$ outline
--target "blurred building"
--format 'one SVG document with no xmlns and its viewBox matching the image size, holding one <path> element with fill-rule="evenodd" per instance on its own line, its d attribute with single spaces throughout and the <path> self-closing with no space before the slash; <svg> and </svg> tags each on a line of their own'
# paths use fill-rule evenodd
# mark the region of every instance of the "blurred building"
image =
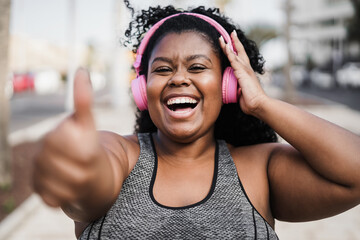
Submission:
<svg viewBox="0 0 360 240">
<path fill-rule="evenodd" d="M 9 60 L 10 60 L 9 69 L 12 72 L 34 72 L 45 69 L 50 69 L 55 70 L 61 73 L 66 73 L 68 66 L 68 46 L 65 46 L 42 39 L 38 39 L 23 35 L 11 35 L 10 39 Z M 106 61 L 111 50 L 107 49 L 103 46 L 94 45 L 89 43 L 88 45 L 83 44 L 79 44 L 76 46 L 75 63 L 79 66 L 84 66 L 96 71 L 106 71 Z"/>
<path fill-rule="evenodd" d="M 360 45 L 353 43 L 349 43 L 346 39 L 347 32 L 346 25 L 347 20 L 353 16 L 354 10 L 350 0 L 303 0 L 301 1 L 292 1 L 293 8 L 292 11 L 292 16 L 291 39 L 292 37 L 291 47 L 295 63 L 303 64 L 310 61 L 317 66 L 326 66 L 333 68 L 340 66 L 344 59 L 360 55 Z"/>
<path fill-rule="evenodd" d="M 65 71 L 67 66 L 67 53 L 66 48 L 49 42 L 45 40 L 41 39 L 37 39 L 22 35 L 11 35 L 10 39 L 10 43 L 9 58 L 10 62 L 9 67 L 11 72 L 31 72 L 36 71 L 40 69 L 48 69 L 46 68 L 54 69 L 60 72 Z"/>
<path fill-rule="evenodd" d="M 9 76 L 12 77 L 13 85 L 13 91 L 18 92 L 30 90 L 34 90 L 40 94 L 54 93 L 63 89 L 69 64 L 68 47 L 42 39 L 34 38 L 24 35 L 16 35 L 12 34 L 10 38 L 9 57 Z M 106 78 L 105 73 L 109 67 L 109 61 L 112 49 L 106 48 L 106 46 L 95 45 L 89 43 L 88 45 L 84 44 L 78 44 L 75 49 L 75 67 L 83 66 L 89 69 L 94 90 L 99 90 L 105 87 L 106 83 Z"/>
</svg>

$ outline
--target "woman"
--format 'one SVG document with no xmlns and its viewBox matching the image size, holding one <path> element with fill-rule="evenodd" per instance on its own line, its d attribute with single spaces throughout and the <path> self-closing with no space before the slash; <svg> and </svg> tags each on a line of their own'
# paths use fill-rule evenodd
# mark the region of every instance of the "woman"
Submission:
<svg viewBox="0 0 360 240">
<path fill-rule="evenodd" d="M 109 132 L 96 132 L 91 111 L 91 90 L 88 74 L 82 70 L 77 72 L 75 82 L 75 113 L 67 119 L 43 139 L 43 147 L 36 158 L 35 189 L 49 206 L 59 206 L 76 222 L 76 234 L 80 239 L 165 238 L 204 238 L 277 239 L 274 229 L 274 219 L 289 221 L 308 221 L 332 216 L 360 204 L 360 177 L 357 173 L 360 168 L 360 138 L 348 131 L 281 101 L 268 97 L 263 91 L 255 73 L 262 73 L 263 61 L 254 44 L 246 38 L 244 34 L 214 9 L 198 8 L 183 12 L 170 6 L 165 8 L 150 8 L 139 15 L 130 25 L 127 36 L 134 36 L 139 40 L 134 47 L 139 50 L 134 66 L 138 76 L 132 87 L 136 103 L 142 111 L 138 116 L 136 131 L 138 135 L 122 136 Z M 273 129 L 290 144 L 278 144 Z"/>
</svg>

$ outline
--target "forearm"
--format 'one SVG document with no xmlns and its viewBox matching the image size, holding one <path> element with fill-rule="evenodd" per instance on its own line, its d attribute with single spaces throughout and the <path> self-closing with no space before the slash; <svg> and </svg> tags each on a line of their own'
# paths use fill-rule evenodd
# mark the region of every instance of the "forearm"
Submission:
<svg viewBox="0 0 360 240">
<path fill-rule="evenodd" d="M 359 186 L 360 180 L 358 172 L 360 168 L 360 137 L 342 128 L 302 110 L 294 106 L 275 99 L 266 98 L 254 114 L 254 115 L 268 124 L 284 139 L 299 151 L 313 169 L 325 178 L 335 183 L 350 187 Z"/>
</svg>

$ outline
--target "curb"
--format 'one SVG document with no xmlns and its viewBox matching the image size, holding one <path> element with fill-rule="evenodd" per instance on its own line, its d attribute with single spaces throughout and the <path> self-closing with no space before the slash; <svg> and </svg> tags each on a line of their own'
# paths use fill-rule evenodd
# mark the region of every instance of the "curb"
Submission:
<svg viewBox="0 0 360 240">
<path fill-rule="evenodd" d="M 23 142 L 30 141 L 35 141 L 39 139 L 39 138 L 59 124 L 68 114 L 69 113 L 63 113 L 47 119 L 46 119 L 28 127 L 18 130 L 8 135 L 8 141 L 10 145 L 10 146 L 14 146 Z"/>
<path fill-rule="evenodd" d="M 41 205 L 41 201 L 40 197 L 35 194 L 33 194 L 25 200 L 21 205 L 16 208 L 13 212 L 0 222 L 0 239 L 4 240 L 10 236 L 17 228 L 29 218 L 31 214 L 35 212 Z"/>
</svg>

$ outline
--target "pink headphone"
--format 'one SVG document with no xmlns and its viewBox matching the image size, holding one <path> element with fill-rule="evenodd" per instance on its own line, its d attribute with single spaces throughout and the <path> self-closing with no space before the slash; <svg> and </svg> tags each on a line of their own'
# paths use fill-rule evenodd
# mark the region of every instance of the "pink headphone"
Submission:
<svg viewBox="0 0 360 240">
<path fill-rule="evenodd" d="M 204 20 L 213 26 L 224 38 L 225 42 L 230 43 L 229 45 L 232 51 L 236 52 L 235 51 L 230 37 L 226 30 L 218 23 L 214 20 L 207 16 L 201 14 L 193 13 L 176 13 L 178 14 L 171 15 L 163 19 L 158 22 L 147 32 L 142 41 L 137 51 L 136 59 L 133 65 L 135 69 L 137 75 L 136 79 L 132 80 L 131 87 L 135 102 L 140 111 L 147 110 L 146 78 L 144 75 L 140 75 L 140 68 L 142 56 L 150 39 L 157 29 L 168 19 L 182 14 L 195 16 Z M 236 78 L 233 73 L 233 69 L 231 67 L 227 67 L 223 73 L 222 86 L 222 99 L 224 104 L 231 103 L 236 103 L 238 99 L 238 82 Z"/>
</svg>

